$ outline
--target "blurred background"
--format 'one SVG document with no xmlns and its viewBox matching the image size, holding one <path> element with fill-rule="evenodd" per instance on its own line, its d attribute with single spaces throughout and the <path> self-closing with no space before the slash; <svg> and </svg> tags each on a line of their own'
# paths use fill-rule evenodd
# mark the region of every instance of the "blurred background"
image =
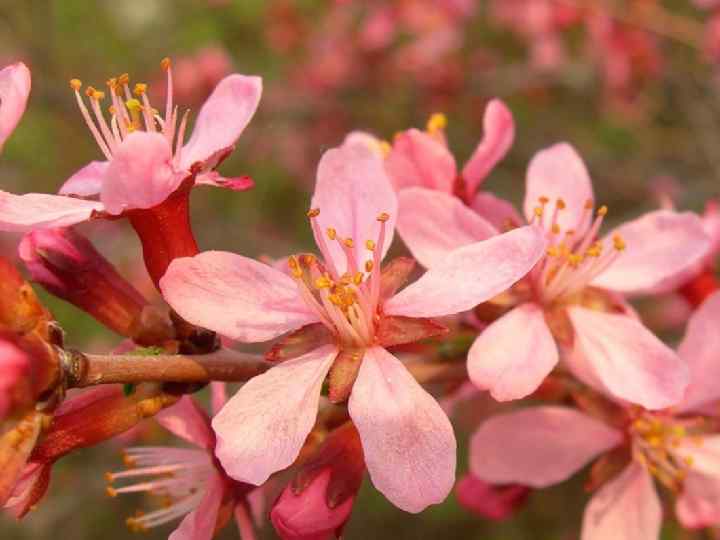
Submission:
<svg viewBox="0 0 720 540">
<path fill-rule="evenodd" d="M 265 89 L 259 110 L 221 170 L 231 176 L 250 174 L 257 184 L 253 191 L 233 194 L 208 188 L 193 191 L 192 218 L 201 249 L 227 249 L 251 256 L 282 256 L 311 246 L 305 217 L 318 159 L 325 150 L 339 144 L 346 133 L 359 128 L 391 141 L 394 133 L 412 127 L 423 128 L 431 113 L 446 113 L 449 144 L 461 164 L 482 136 L 482 117 L 487 100 L 500 96 L 512 110 L 517 124 L 515 144 L 508 157 L 492 173 L 485 187 L 518 203 L 522 200 L 526 165 L 535 151 L 564 139 L 577 147 L 589 166 L 599 203 L 608 205 L 611 222 L 629 218 L 672 201 L 680 208 L 702 211 L 706 199 L 717 196 L 720 167 L 720 105 L 716 62 L 720 59 L 720 1 L 600 0 L 301 0 L 95 0 L 0 0 L 0 65 L 22 60 L 32 69 L 33 88 L 27 111 L 0 159 L 0 188 L 15 192 L 53 192 L 77 169 L 100 154 L 78 111 L 67 81 L 74 77 L 101 89 L 108 78 L 128 71 L 132 82 L 148 82 L 151 101 L 161 103 L 165 90 L 161 58 L 173 58 L 176 102 L 196 112 L 217 82 L 231 72 L 262 75 Z M 461 508 L 453 498 L 417 517 L 403 514 L 366 486 L 345 535 L 349 539 L 574 539 L 586 498 L 580 481 L 533 494 L 527 507 L 509 522 L 489 523 Z M 103 471 L 122 469 L 119 441 L 67 457 L 56 468 L 49 498 L 20 525 L 0 515 L 0 537 L 5 540 L 65 538 L 114 540 L 129 537 L 124 518 L 149 502 L 129 496 L 111 500 L 105 497 Z M 108 221 L 82 228 L 143 292 L 154 294 L 140 259 L 138 243 L 128 226 Z M 76 348 L 105 352 L 120 340 L 80 311 L 42 293 Z M 479 411 L 488 404 L 464 405 L 457 425 L 461 449 Z M 672 330 L 658 303 L 640 307 L 658 331 Z M 149 424 L 132 443 L 162 443 L 164 434 Z M 0 239 L 2 254 L 12 257 L 18 238 L 4 234 Z M 147 534 L 147 538 L 165 538 L 172 528 L 164 526 Z M 667 526 L 663 539 L 691 538 Z M 230 526 L 220 537 L 237 537 Z M 265 527 L 266 538 L 275 538 L 269 526 Z"/>
</svg>

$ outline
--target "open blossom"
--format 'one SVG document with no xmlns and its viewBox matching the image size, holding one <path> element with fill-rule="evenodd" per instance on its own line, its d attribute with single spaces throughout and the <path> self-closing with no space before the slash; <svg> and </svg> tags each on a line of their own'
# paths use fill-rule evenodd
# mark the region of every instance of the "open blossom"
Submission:
<svg viewBox="0 0 720 540">
<path fill-rule="evenodd" d="M 162 293 L 173 308 L 185 319 L 242 342 L 263 342 L 300 328 L 272 351 L 271 358 L 288 359 L 245 384 L 212 421 L 218 437 L 217 455 L 229 475 L 241 481 L 260 485 L 273 473 L 292 465 L 315 421 L 322 387 L 329 372 L 330 399 L 339 403 L 349 397 L 349 413 L 360 434 L 366 463 L 373 484 L 398 507 L 415 513 L 445 498 L 454 484 L 456 442 L 449 420 L 438 404 L 385 347 L 416 341 L 445 330 L 428 318 L 460 313 L 501 292 L 522 277 L 544 252 L 544 241 L 538 227 L 524 227 L 448 254 L 443 264 L 431 269 L 414 283 L 397 292 L 412 267 L 402 258 L 381 268 L 382 260 L 392 241 L 397 203 L 380 155 L 365 144 L 352 141 L 325 153 L 319 165 L 316 188 L 309 215 L 321 258 L 306 254 L 288 258 L 287 273 L 242 256 L 221 252 L 209 252 L 173 261 L 161 282 Z"/>
<path fill-rule="evenodd" d="M 0 69 L 0 150 L 19 122 L 25 110 L 31 87 L 31 77 L 29 69 L 21 62 Z"/>
<path fill-rule="evenodd" d="M 229 478 L 214 460 L 213 453 L 216 440 L 207 414 L 190 396 L 184 396 L 180 401 L 155 417 L 158 422 L 176 436 L 189 442 L 198 448 L 168 447 L 137 447 L 125 449 L 125 461 L 129 468 L 120 472 L 107 473 L 106 477 L 111 485 L 106 489 L 112 497 L 126 493 L 148 493 L 170 501 L 160 509 L 128 518 L 127 523 L 130 530 L 141 531 L 183 518 L 177 529 L 169 536 L 170 540 L 210 540 L 218 530 L 224 526 L 231 515 L 235 516 L 242 540 L 254 540 L 253 519 L 262 502 L 262 492 L 253 486 L 238 483 Z M 218 410 L 225 402 L 224 383 L 212 383 L 213 409 Z"/>
<path fill-rule="evenodd" d="M 526 220 L 542 228 L 548 243 L 546 253 L 527 277 L 507 294 L 495 300 L 507 312 L 480 334 L 469 351 L 468 367 L 471 380 L 499 400 L 519 399 L 532 393 L 558 362 L 560 349 L 569 368 L 581 379 L 597 381 L 615 396 L 654 409 L 667 407 L 681 400 L 687 383 L 687 368 L 672 351 L 644 327 L 619 295 L 643 293 L 697 263 L 709 249 L 709 240 L 697 215 L 663 210 L 649 213 L 616 229 L 602 239 L 597 238 L 608 208 L 602 206 L 593 214 L 594 199 L 592 185 L 584 164 L 571 145 L 561 143 L 539 152 L 529 164 L 524 208 Z M 468 207 L 452 196 L 418 187 L 401 191 L 398 230 L 415 257 L 430 270 L 455 249 L 492 237 L 499 228 L 518 226 L 523 220 L 510 204 L 487 193 L 479 193 Z"/>
<path fill-rule="evenodd" d="M 181 114 L 173 102 L 171 64 L 167 59 L 162 63 L 167 73 L 168 91 L 163 115 L 153 108 L 147 96 L 147 85 L 137 82 L 131 92 L 127 73 L 107 81 L 110 106 L 110 120 L 102 113 L 101 102 L 107 97 L 105 92 L 87 86 L 85 91 L 90 107 L 81 95 L 82 82 L 74 78 L 70 84 L 76 96 L 81 113 L 106 161 L 93 161 L 78 171 L 63 184 L 57 196 L 33 193 L 20 196 L 0 191 L 0 230 L 27 231 L 37 228 L 67 226 L 89 219 L 100 212 L 116 216 L 135 209 L 149 209 L 163 202 L 190 180 L 194 183 L 242 189 L 247 189 L 251 185 L 248 178 L 223 178 L 214 169 L 232 150 L 235 143 L 255 112 L 261 94 L 261 78 L 232 74 L 220 82 L 199 112 L 192 135 L 184 142 L 188 113 Z"/>
<path fill-rule="evenodd" d="M 714 422 L 707 422 L 707 415 L 717 416 L 717 402 L 720 398 L 717 326 L 720 321 L 720 293 L 714 293 L 690 319 L 686 335 L 677 352 L 690 365 L 691 381 L 684 401 L 674 409 L 658 412 L 649 411 L 619 403 L 615 414 L 607 414 L 600 419 L 576 410 L 555 406 L 533 407 L 497 416 L 486 421 L 473 436 L 470 461 L 473 474 L 486 481 L 501 484 L 517 482 L 539 488 L 563 481 L 596 457 L 606 453 L 604 468 L 598 461 L 597 473 L 604 485 L 594 494 L 585 511 L 582 539 L 657 540 L 661 524 L 661 505 L 651 479 L 677 494 L 676 512 L 681 524 L 691 528 L 720 525 L 720 471 L 717 466 L 720 455 L 720 435 Z M 612 478 L 602 477 L 602 469 L 619 471 Z"/>
</svg>

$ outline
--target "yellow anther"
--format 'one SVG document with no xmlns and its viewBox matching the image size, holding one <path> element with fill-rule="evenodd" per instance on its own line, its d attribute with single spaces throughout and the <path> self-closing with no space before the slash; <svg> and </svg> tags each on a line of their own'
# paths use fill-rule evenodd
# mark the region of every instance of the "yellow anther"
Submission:
<svg viewBox="0 0 720 540">
<path fill-rule="evenodd" d="M 687 456 L 683 458 L 683 459 L 685 463 L 688 467 L 693 467 L 694 463 L 694 458 L 691 456 Z"/>
<path fill-rule="evenodd" d="M 597 215 L 600 216 L 604 216 L 607 214 L 608 210 L 607 206 L 603 205 L 597 211 Z"/>
<path fill-rule="evenodd" d="M 390 216 L 389 215 L 388 213 L 382 212 L 384 213 L 380 213 L 377 218 L 377 221 L 384 222 L 388 221 Z"/>
<path fill-rule="evenodd" d="M 622 237 L 618 234 L 613 235 L 613 243 L 614 247 L 617 251 L 621 251 L 625 250 L 626 246 L 626 244 Z"/>
<path fill-rule="evenodd" d="M 367 250 L 372 251 L 374 251 L 376 246 L 375 242 L 372 240 L 366 240 L 366 241 L 365 245 Z"/>
<path fill-rule="evenodd" d="M 648 444 L 654 448 L 659 448 L 661 447 L 663 442 L 661 437 L 657 435 L 652 435 L 648 437 L 647 436 L 647 440 Z"/>
<path fill-rule="evenodd" d="M 340 306 L 344 305 L 343 304 L 342 298 L 337 294 L 330 294 L 328 298 L 334 304 Z"/>
<path fill-rule="evenodd" d="M 87 97 L 92 98 L 94 95 L 96 91 L 96 89 L 92 86 L 88 86 L 85 91 L 85 93 Z"/>
<path fill-rule="evenodd" d="M 72 78 L 69 82 L 70 87 L 74 90 L 77 91 L 81 88 L 82 84 L 82 81 L 76 78 Z"/>
<path fill-rule="evenodd" d="M 582 262 L 583 258 L 580 254 L 572 253 L 568 255 L 567 260 L 568 258 L 568 263 L 571 267 L 576 268 Z"/>
<path fill-rule="evenodd" d="M 373 271 L 374 265 L 373 261 L 369 260 L 365 262 L 365 271 L 369 273 Z"/>
<path fill-rule="evenodd" d="M 162 69 L 164 70 L 168 70 L 171 66 L 171 59 L 168 57 L 166 57 L 162 59 L 160 63 Z"/>
<path fill-rule="evenodd" d="M 117 496 L 117 492 L 113 487 L 109 486 L 107 486 L 106 489 L 106 493 L 109 497 L 113 498 Z"/>
<path fill-rule="evenodd" d="M 308 218 L 313 218 L 317 217 L 320 213 L 320 209 L 318 208 L 314 208 L 316 209 L 310 209 L 306 214 Z"/>
<path fill-rule="evenodd" d="M 361 284 L 363 280 L 363 276 L 362 272 L 357 272 L 353 277 L 353 282 L 355 285 L 359 285 Z"/>
<path fill-rule="evenodd" d="M 308 267 L 308 268 L 312 266 L 316 263 L 316 258 L 314 255 L 310 254 L 304 254 L 300 256 L 300 263 L 306 267 Z"/>
<path fill-rule="evenodd" d="M 558 198 L 556 202 L 556 207 L 558 210 L 562 210 L 566 208 L 566 204 L 563 198 Z"/>
<path fill-rule="evenodd" d="M 593 208 L 593 202 L 591 199 L 587 199 L 584 206 L 585 209 L 590 210 Z"/>
<path fill-rule="evenodd" d="M 299 265 L 297 259 L 293 256 L 288 259 L 288 267 L 290 268 L 291 272 L 295 278 L 300 278 L 303 276 L 303 272 Z"/>
<path fill-rule="evenodd" d="M 337 233 L 335 229 L 333 228 L 328 228 L 326 232 L 329 239 L 331 240 L 335 240 L 337 236 Z"/>
<path fill-rule="evenodd" d="M 546 254 L 551 257 L 557 257 L 560 255 L 560 251 L 557 246 L 552 246 L 546 250 Z"/>
<path fill-rule="evenodd" d="M 684 437 L 688 434 L 684 426 L 682 426 L 676 425 L 675 427 L 674 425 L 672 431 L 675 436 L 680 437 Z"/>
<path fill-rule="evenodd" d="M 540 204 L 544 206 L 545 205 L 549 202 L 549 198 L 545 196 L 541 196 L 538 200 L 540 203 Z"/>
<path fill-rule="evenodd" d="M 559 234 L 560 232 L 560 226 L 556 223 L 554 223 L 551 228 L 551 232 L 554 234 Z"/>
<path fill-rule="evenodd" d="M 147 84 L 143 83 L 136 83 L 134 87 L 133 92 L 136 96 L 141 96 L 145 94 L 147 90 Z"/>
<path fill-rule="evenodd" d="M 130 79 L 128 73 L 124 73 L 120 75 L 119 75 L 117 79 L 117 81 L 120 86 L 124 86 L 128 84 Z"/>
<path fill-rule="evenodd" d="M 319 276 L 315 281 L 315 287 L 318 289 L 330 288 L 333 284 L 331 280 L 325 276 Z"/>
<path fill-rule="evenodd" d="M 533 209 L 534 213 L 537 217 L 542 217 L 543 215 L 543 208 L 540 206 L 538 206 Z"/>
<path fill-rule="evenodd" d="M 379 148 L 381 153 L 382 153 L 383 157 L 387 157 L 391 151 L 392 150 L 392 146 L 389 142 L 384 140 L 380 140 L 378 143 Z"/>
<path fill-rule="evenodd" d="M 98 101 L 100 101 L 104 99 L 105 97 L 105 93 L 101 91 L 96 90 L 93 94 L 92 98 Z"/>
<path fill-rule="evenodd" d="M 347 238 L 343 240 L 343 244 L 347 247 L 349 248 L 353 248 L 354 246 L 354 242 L 352 238 Z"/>
<path fill-rule="evenodd" d="M 117 78 L 113 78 L 115 77 L 108 79 L 106 82 L 106 84 L 109 88 L 114 90 L 117 86 Z"/>
<path fill-rule="evenodd" d="M 430 116 L 426 126 L 427 133 L 434 134 L 445 129 L 447 125 L 447 119 L 445 115 L 441 113 L 435 113 Z"/>
<path fill-rule="evenodd" d="M 134 112 L 140 112 L 142 109 L 142 105 L 140 101 L 136 99 L 133 98 L 126 101 L 125 104 L 127 108 L 131 113 Z"/>
<path fill-rule="evenodd" d="M 591 257 L 598 257 L 601 255 L 602 251 L 602 245 L 600 242 L 596 242 L 587 249 L 585 255 Z"/>
<path fill-rule="evenodd" d="M 114 475 L 110 472 L 106 472 L 104 475 L 104 477 L 107 483 L 110 484 L 114 482 Z"/>
</svg>

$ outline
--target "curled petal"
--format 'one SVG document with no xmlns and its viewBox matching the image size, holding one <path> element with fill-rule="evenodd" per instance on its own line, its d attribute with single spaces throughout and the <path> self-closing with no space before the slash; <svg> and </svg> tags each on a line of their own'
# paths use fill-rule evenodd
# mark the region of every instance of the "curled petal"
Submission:
<svg viewBox="0 0 720 540">
<path fill-rule="evenodd" d="M 540 228 L 527 226 L 455 250 L 448 254 L 442 262 L 431 268 L 418 280 L 401 291 L 385 303 L 384 308 L 387 314 L 415 317 L 434 317 L 448 315 L 468 310 L 502 292 L 519 280 L 531 269 L 543 254 L 545 249 L 545 240 Z"/>
<path fill-rule="evenodd" d="M 0 151 L 8 138 L 16 127 L 24 113 L 31 88 L 31 75 L 29 69 L 21 61 L 0 70 Z"/>
<path fill-rule="evenodd" d="M 195 180 L 195 185 L 204 185 L 228 189 L 232 191 L 245 191 L 254 187 L 254 181 L 248 176 L 225 178 L 215 171 L 211 171 L 206 173 L 198 175 Z"/>
<path fill-rule="evenodd" d="M 445 145 L 436 138 L 416 129 L 411 129 L 396 136 L 392 149 L 386 160 L 386 168 L 396 190 L 400 190 L 411 187 L 422 187 L 437 191 L 452 193 L 457 174 L 455 160 Z"/>
<path fill-rule="evenodd" d="M 349 413 L 360 434 L 367 467 L 374 486 L 399 508 L 412 513 L 420 512 L 429 505 L 442 502 L 451 490 L 455 479 L 456 443 L 453 431 L 447 416 L 435 400 L 417 382 L 398 359 L 379 346 L 367 350 L 349 401 Z"/>
<path fill-rule="evenodd" d="M 27 232 L 41 228 L 64 227 L 76 224 L 90 219 L 95 212 L 100 212 L 104 211 L 104 205 L 98 202 L 84 200 L 61 196 L 31 193 L 23 195 L 17 195 L 6 192 L 0 191 L 0 230 L 11 232 Z"/>
<path fill-rule="evenodd" d="M 91 197 L 100 194 L 102 189 L 103 181 L 109 165 L 108 161 L 92 161 L 74 174 L 64 183 L 58 192 L 59 195 L 82 197 Z"/>
<path fill-rule="evenodd" d="M 190 258 L 174 259 L 159 284 L 167 302 L 186 320 L 242 342 L 266 341 L 294 329 L 317 321 L 317 317 L 311 313 L 300 297 L 294 280 L 282 272 L 252 259 L 226 252 L 205 252 Z"/>
<path fill-rule="evenodd" d="M 227 474 L 239 481 L 259 485 L 265 482 L 270 475 L 289 466 L 296 458 L 316 419 L 322 383 L 338 351 L 335 346 L 325 346 L 300 357 L 284 362 L 249 381 L 232 397 L 211 422 L 218 439 L 216 454 Z"/>
<path fill-rule="evenodd" d="M 564 481 L 593 459 L 622 442 L 622 434 L 593 418 L 573 409 L 553 406 L 529 408 L 495 416 L 484 422 L 472 437 L 470 451 L 470 468 L 472 473 L 482 480 L 496 484 L 506 484 L 517 483 L 538 488 L 546 487 Z"/>
</svg>

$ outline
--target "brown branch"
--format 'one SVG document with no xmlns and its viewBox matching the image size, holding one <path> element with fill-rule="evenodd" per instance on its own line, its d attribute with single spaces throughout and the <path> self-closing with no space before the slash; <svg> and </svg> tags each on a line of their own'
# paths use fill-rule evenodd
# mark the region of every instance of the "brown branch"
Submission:
<svg viewBox="0 0 720 540">
<path fill-rule="evenodd" d="M 210 381 L 243 382 L 266 371 L 272 364 L 264 360 L 262 356 L 224 349 L 213 353 L 202 355 L 100 355 L 71 352 L 66 361 L 68 376 L 68 387 L 79 388 L 103 384 L 119 383 L 162 382 L 195 383 L 205 383 Z"/>
</svg>

